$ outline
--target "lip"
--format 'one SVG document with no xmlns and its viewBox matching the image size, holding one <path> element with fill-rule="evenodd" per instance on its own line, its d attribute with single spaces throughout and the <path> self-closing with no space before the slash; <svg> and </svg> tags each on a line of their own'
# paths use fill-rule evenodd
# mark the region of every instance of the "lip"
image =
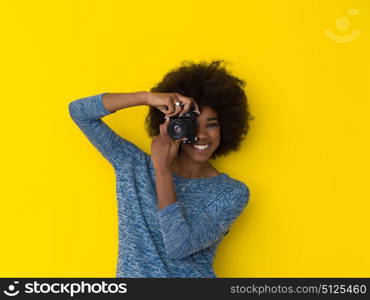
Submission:
<svg viewBox="0 0 370 300">
<path fill-rule="evenodd" d="M 191 145 L 192 149 L 196 150 L 197 151 L 204 151 L 210 148 L 210 143 L 206 143 L 208 144 L 197 144 Z M 204 149 L 198 149 L 193 146 L 196 145 L 207 145 L 209 146 Z"/>
</svg>

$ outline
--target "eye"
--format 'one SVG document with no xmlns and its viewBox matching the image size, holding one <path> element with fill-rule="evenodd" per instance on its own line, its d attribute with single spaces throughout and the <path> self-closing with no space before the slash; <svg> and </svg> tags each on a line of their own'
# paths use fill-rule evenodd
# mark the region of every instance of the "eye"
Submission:
<svg viewBox="0 0 370 300">
<path fill-rule="evenodd" d="M 219 126 L 218 125 L 217 123 L 211 123 L 209 124 L 208 125 L 208 126 L 215 127 Z"/>
</svg>

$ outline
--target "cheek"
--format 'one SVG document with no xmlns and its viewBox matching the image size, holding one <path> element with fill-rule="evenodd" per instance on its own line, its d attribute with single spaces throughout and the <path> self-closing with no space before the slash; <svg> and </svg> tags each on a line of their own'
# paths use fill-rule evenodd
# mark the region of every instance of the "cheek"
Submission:
<svg viewBox="0 0 370 300">
<path fill-rule="evenodd" d="M 219 146 L 221 138 L 221 132 L 220 130 L 216 130 L 212 136 L 213 142 L 213 148 L 215 149 Z"/>
<path fill-rule="evenodd" d="M 218 142 L 216 141 L 220 141 L 220 137 L 221 131 L 218 129 L 210 133 L 211 138 L 215 141 Z"/>
</svg>

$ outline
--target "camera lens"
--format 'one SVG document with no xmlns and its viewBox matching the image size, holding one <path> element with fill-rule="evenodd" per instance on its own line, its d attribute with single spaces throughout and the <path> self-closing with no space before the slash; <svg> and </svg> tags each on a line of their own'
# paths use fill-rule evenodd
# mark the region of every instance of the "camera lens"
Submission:
<svg viewBox="0 0 370 300">
<path fill-rule="evenodd" d="M 180 139 L 184 137 L 186 137 L 190 140 L 192 136 L 195 136 L 196 132 L 198 126 L 196 120 L 196 114 L 194 111 L 190 111 L 180 117 L 175 117 L 170 120 L 167 131 L 170 136 L 175 139 Z"/>
<path fill-rule="evenodd" d="M 181 126 L 180 126 L 177 124 L 176 123 L 174 127 L 173 125 L 173 130 L 176 135 L 180 134 L 181 132 Z"/>
<path fill-rule="evenodd" d="M 176 119 L 171 121 L 168 127 L 168 134 L 174 138 L 177 139 L 179 139 L 186 136 L 188 132 L 188 127 L 187 122 L 183 121 L 185 120 Z"/>
</svg>

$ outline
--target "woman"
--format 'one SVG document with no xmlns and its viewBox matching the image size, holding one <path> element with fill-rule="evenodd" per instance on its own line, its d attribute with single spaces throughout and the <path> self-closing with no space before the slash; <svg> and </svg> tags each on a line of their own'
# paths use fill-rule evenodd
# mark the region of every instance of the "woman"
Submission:
<svg viewBox="0 0 370 300">
<path fill-rule="evenodd" d="M 69 104 L 70 116 L 91 142 L 113 166 L 116 174 L 119 222 L 119 249 L 116 276 L 125 278 L 174 277 L 184 277 L 217 278 L 212 265 L 217 247 L 235 219 L 241 214 L 249 199 L 249 189 L 244 183 L 219 172 L 210 164 L 209 160 L 237 149 L 248 130 L 248 119 L 252 119 L 248 110 L 247 99 L 242 89 L 243 81 L 231 75 L 223 68 L 219 68 L 220 61 L 215 61 L 208 65 L 204 63 L 185 65 L 168 73 L 162 81 L 149 92 L 144 91 L 132 93 L 104 93 L 76 100 Z M 117 134 L 100 119 L 105 116 L 113 113 L 121 109 L 138 105 L 149 105 L 149 111 L 146 122 L 148 133 L 152 137 L 151 156 Z M 196 121 L 198 126 L 196 134 L 196 142 L 186 143 L 186 138 L 175 140 L 166 133 L 170 118 L 189 112 L 192 103 L 198 114 Z"/>
</svg>

